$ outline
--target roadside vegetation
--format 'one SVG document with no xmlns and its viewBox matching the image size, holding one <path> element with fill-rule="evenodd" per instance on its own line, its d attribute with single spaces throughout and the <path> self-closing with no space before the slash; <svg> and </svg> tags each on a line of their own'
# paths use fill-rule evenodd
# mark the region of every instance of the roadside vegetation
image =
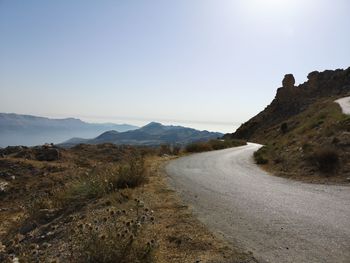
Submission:
<svg viewBox="0 0 350 263">
<path fill-rule="evenodd" d="M 208 151 L 219 150 L 228 148 L 241 146 L 246 145 L 246 141 L 235 139 L 218 139 L 214 140 L 210 140 L 206 142 L 198 142 L 190 144 L 185 147 L 185 152 L 190 153 L 195 153 Z"/>
<path fill-rule="evenodd" d="M 183 205 L 174 192 L 167 188 L 166 180 L 161 168 L 165 161 L 169 160 L 181 150 L 175 147 L 163 146 L 156 148 L 117 146 L 110 144 L 101 145 L 79 145 L 70 149 L 63 149 L 50 145 L 36 148 L 35 152 L 45 153 L 44 157 L 50 152 L 59 152 L 54 160 L 48 161 L 37 160 L 36 154 L 32 154 L 32 148 L 20 147 L 7 149 L 7 155 L 0 158 L 0 180 L 5 183 L 1 189 L 0 210 L 0 262 L 95 262 L 99 263 L 118 262 L 123 263 L 136 262 L 192 262 L 201 261 L 232 262 L 246 260 L 248 256 L 214 237 L 193 217 L 187 206 Z"/>
<path fill-rule="evenodd" d="M 313 104 L 302 113 L 293 117 L 282 123 L 264 131 L 264 142 L 266 146 L 259 149 L 254 155 L 256 163 L 267 165 L 266 168 L 277 173 L 279 175 L 304 180 L 310 182 L 348 182 L 350 167 L 350 117 L 342 113 L 339 105 L 333 102 L 333 99 L 322 100 Z"/>
</svg>

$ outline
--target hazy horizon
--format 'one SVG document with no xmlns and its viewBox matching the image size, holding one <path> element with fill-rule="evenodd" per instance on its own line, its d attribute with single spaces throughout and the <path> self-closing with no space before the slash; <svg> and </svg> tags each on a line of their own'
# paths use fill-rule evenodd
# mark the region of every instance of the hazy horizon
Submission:
<svg viewBox="0 0 350 263">
<path fill-rule="evenodd" d="M 151 121 L 157 121 L 166 124 L 177 124 L 202 130 L 230 132 L 265 108 L 272 101 L 285 73 L 293 73 L 298 83 L 304 83 L 309 72 L 316 70 L 346 68 L 350 66 L 350 38 L 348 33 L 350 2 L 343 0 L 220 0 L 181 0 L 172 2 L 156 0 L 146 1 L 68 1 L 50 2 L 37 0 L 31 1 L 5 1 L 0 1 L 0 111 L 51 117 L 76 117 L 86 121 L 119 123 L 119 120 L 140 126 Z"/>
<path fill-rule="evenodd" d="M 241 123 L 229 122 L 225 123 L 215 122 L 199 122 L 191 120 L 170 120 L 160 119 L 154 120 L 135 118 L 129 117 L 125 118 L 121 117 L 105 116 L 98 116 L 100 117 L 92 116 L 72 116 L 50 115 L 48 116 L 23 113 L 9 112 L 3 112 L 1 113 L 9 114 L 28 115 L 53 119 L 61 119 L 72 118 L 79 119 L 85 122 L 90 123 L 105 124 L 103 123 L 124 124 L 132 125 L 140 127 L 144 126 L 152 122 L 158 122 L 164 125 L 177 125 L 185 127 L 192 128 L 203 131 L 204 130 L 215 132 L 228 133 L 232 133 L 235 129 L 239 127 Z"/>
</svg>

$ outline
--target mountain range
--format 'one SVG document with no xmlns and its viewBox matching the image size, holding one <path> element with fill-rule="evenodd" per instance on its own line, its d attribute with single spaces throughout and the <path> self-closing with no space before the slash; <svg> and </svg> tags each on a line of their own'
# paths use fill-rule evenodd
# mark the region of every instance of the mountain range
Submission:
<svg viewBox="0 0 350 263">
<path fill-rule="evenodd" d="M 124 132 L 120 132 L 113 130 L 107 131 L 92 139 L 73 138 L 61 144 L 63 146 L 70 147 L 82 143 L 90 144 L 113 143 L 119 145 L 137 145 L 152 146 L 164 144 L 173 144 L 184 145 L 192 142 L 205 141 L 223 136 L 223 134 L 218 132 L 201 131 L 180 126 L 167 126 L 156 122 L 152 122 L 138 129 Z"/>
<path fill-rule="evenodd" d="M 59 143 L 73 137 L 77 137 L 90 138 L 109 130 L 115 130 L 120 132 L 124 132 L 130 130 L 136 129 L 139 127 L 133 125 L 125 124 L 101 123 L 103 124 L 92 123 L 88 123 L 75 118 L 55 119 L 48 118 L 29 115 L 24 115 L 9 113 L 0 113 L 0 147 L 5 147 L 11 145 L 23 145 L 30 146 L 48 143 Z"/>
</svg>

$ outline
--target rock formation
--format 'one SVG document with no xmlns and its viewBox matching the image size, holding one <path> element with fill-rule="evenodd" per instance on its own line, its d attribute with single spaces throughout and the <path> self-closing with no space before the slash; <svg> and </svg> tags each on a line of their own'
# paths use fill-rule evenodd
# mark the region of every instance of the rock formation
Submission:
<svg viewBox="0 0 350 263">
<path fill-rule="evenodd" d="M 278 88 L 275 98 L 264 110 L 238 128 L 236 132 L 226 136 L 240 139 L 253 140 L 262 135 L 269 129 L 278 124 L 284 121 L 288 118 L 297 114 L 303 111 L 310 105 L 317 100 L 321 98 L 338 97 L 350 95 L 350 68 L 345 70 L 339 69 L 333 71 L 329 70 L 322 72 L 314 71 L 308 74 L 308 81 L 295 87 L 295 80 L 293 74 L 286 74 L 282 82 L 282 87 Z"/>
<path fill-rule="evenodd" d="M 284 88 L 290 88 L 294 87 L 295 83 L 295 79 L 293 75 L 294 74 L 286 74 L 282 82 L 283 89 Z"/>
</svg>

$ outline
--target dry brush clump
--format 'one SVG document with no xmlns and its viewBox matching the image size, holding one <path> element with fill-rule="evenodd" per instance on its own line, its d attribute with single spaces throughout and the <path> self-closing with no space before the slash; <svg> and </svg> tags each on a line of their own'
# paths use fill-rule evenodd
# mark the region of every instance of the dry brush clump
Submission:
<svg viewBox="0 0 350 263">
<path fill-rule="evenodd" d="M 329 175 L 335 173 L 339 165 L 340 161 L 339 153 L 333 148 L 329 147 L 324 147 L 322 148 L 316 149 L 313 153 L 308 156 L 309 161 L 315 166 L 319 169 L 320 172 Z"/>
<path fill-rule="evenodd" d="M 155 220 L 152 210 L 144 207 L 144 203 L 141 200 L 135 199 L 135 208 L 128 210 L 119 210 L 115 207 L 104 209 L 106 210 L 95 214 L 94 218 L 91 222 L 79 223 L 76 230 L 74 230 L 71 238 L 72 258 L 77 262 L 85 262 L 108 263 L 117 262 L 121 263 L 134 262 L 153 262 L 153 253 L 156 246 L 156 241 L 154 237 L 145 237 L 145 230 L 148 224 L 153 224 Z"/>
<path fill-rule="evenodd" d="M 268 146 L 262 146 L 258 151 L 254 152 L 254 159 L 257 164 L 261 165 L 268 164 L 269 162 L 269 160 L 267 156 L 267 153 L 269 149 Z"/>
<path fill-rule="evenodd" d="M 96 213 L 93 218 L 99 220 L 88 222 L 93 228 L 84 228 L 85 232 L 70 231 L 65 224 L 72 221 L 70 217 L 84 213 L 92 213 L 99 210 L 98 204 L 104 203 L 114 196 L 116 197 L 115 206 L 121 208 L 129 199 L 125 192 L 137 193 L 138 189 L 132 190 L 147 182 L 148 176 L 144 160 L 145 156 L 155 154 L 155 151 L 128 147 L 122 148 L 117 161 L 112 158 L 99 146 L 100 153 L 96 159 L 85 159 L 84 166 L 80 166 L 80 159 L 79 152 L 67 151 L 67 170 L 60 170 L 54 179 L 58 181 L 55 187 L 39 188 L 23 200 L 23 217 L 14 223 L 4 236 L 6 240 L 4 257 L 0 256 L 0 261 L 18 257 L 21 262 L 38 262 L 45 257 L 48 250 L 45 244 L 40 244 L 45 240 L 54 238 L 55 233 L 59 233 L 60 238 L 66 235 L 71 236 L 69 244 L 74 243 L 73 253 L 75 258 L 74 262 L 149 262 L 155 245 L 154 237 L 147 241 L 139 238 L 146 224 L 154 222 L 154 218 L 149 209 L 145 208 L 143 202 L 136 200 L 136 206 L 133 212 L 123 210 L 111 209 L 105 214 Z M 85 155 L 90 155 L 95 147 L 84 147 Z M 64 221 L 59 231 L 57 228 L 58 222 Z M 37 162 L 36 167 L 42 167 L 41 163 Z M 114 152 L 114 147 L 108 145 L 108 149 L 112 147 Z M 46 174 L 45 178 L 53 175 Z M 35 181 L 33 177 L 28 179 Z M 81 218 L 78 215 L 75 220 Z M 65 242 L 61 238 L 60 242 Z"/>
<path fill-rule="evenodd" d="M 223 149 L 240 146 L 246 145 L 246 142 L 242 140 L 234 139 L 217 139 L 215 140 L 210 140 L 206 142 L 197 142 L 189 144 L 185 147 L 185 151 L 189 153 L 193 153 L 200 152 L 218 150 Z"/>
<path fill-rule="evenodd" d="M 134 188 L 144 184 L 147 180 L 144 161 L 144 157 L 142 155 L 133 153 L 131 154 L 121 162 L 115 163 L 107 163 L 93 167 L 89 172 L 85 171 L 81 172 L 76 178 L 66 183 L 63 188 L 55 191 L 49 196 L 43 196 L 34 198 L 33 203 L 28 206 L 34 215 L 38 208 L 43 209 L 75 209 L 80 206 L 83 206 L 89 200 L 100 198 L 110 193 L 119 189 L 130 188 Z"/>
</svg>

